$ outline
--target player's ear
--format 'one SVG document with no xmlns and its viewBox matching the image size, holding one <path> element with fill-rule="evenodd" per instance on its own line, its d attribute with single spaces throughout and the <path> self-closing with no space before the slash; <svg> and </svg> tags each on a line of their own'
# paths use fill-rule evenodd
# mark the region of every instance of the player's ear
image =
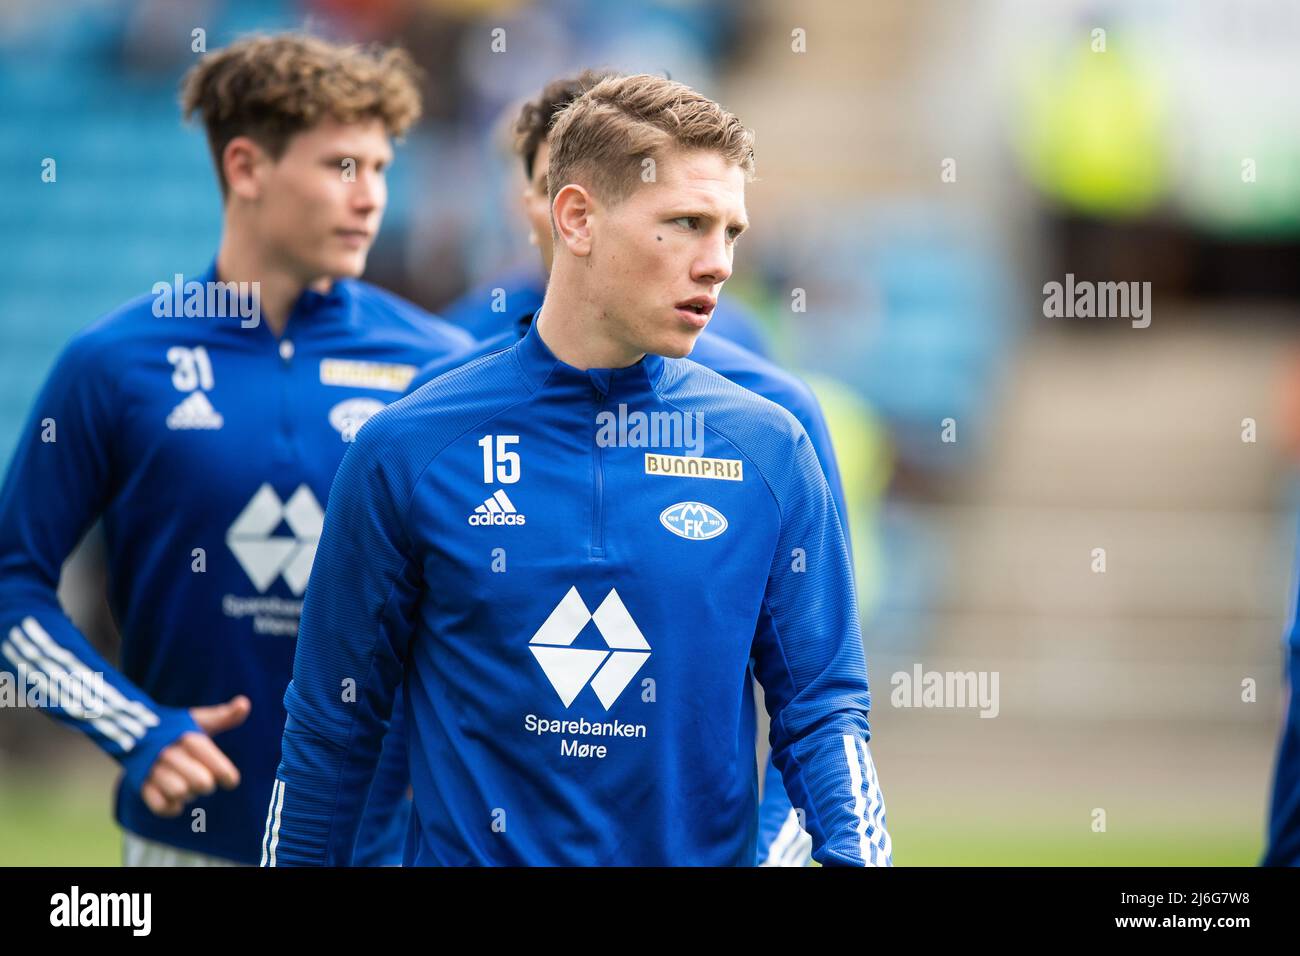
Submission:
<svg viewBox="0 0 1300 956">
<path fill-rule="evenodd" d="M 591 249 L 591 220 L 594 204 L 592 197 L 581 185 L 570 183 L 562 188 L 556 196 L 552 205 L 552 216 L 559 239 L 572 255 L 579 257 L 589 256 Z"/>
<path fill-rule="evenodd" d="M 245 136 L 236 136 L 229 141 L 222 152 L 222 164 L 230 194 L 248 201 L 254 201 L 261 197 L 260 171 L 262 166 L 268 158 L 263 149 L 250 138 Z"/>
</svg>

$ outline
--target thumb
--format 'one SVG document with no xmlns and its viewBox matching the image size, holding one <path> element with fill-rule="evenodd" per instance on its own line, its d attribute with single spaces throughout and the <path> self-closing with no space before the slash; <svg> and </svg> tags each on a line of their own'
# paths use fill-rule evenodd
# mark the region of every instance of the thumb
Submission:
<svg viewBox="0 0 1300 956">
<path fill-rule="evenodd" d="M 246 719 L 251 711 L 251 701 L 245 695 L 238 695 L 229 701 L 218 705 L 195 707 L 190 709 L 190 714 L 206 735 L 211 736 L 239 727 Z"/>
</svg>

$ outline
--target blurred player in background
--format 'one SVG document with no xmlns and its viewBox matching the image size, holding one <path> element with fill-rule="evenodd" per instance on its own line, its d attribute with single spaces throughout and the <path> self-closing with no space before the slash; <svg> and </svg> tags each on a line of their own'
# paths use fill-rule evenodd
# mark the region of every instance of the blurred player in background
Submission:
<svg viewBox="0 0 1300 956">
<path fill-rule="evenodd" d="M 536 289 L 502 287 L 502 294 L 473 297 L 482 313 L 466 326 L 486 330 L 496 327 L 498 331 L 466 352 L 433 362 L 412 381 L 412 391 L 456 366 L 486 354 L 508 348 L 526 334 L 544 292 L 545 278 L 550 272 L 554 255 L 548 185 L 549 148 L 546 136 L 557 114 L 611 72 L 585 71 L 577 76 L 558 79 L 546 85 L 537 98 L 523 105 L 515 126 L 515 149 L 522 162 L 527 184 L 521 199 L 530 230 L 530 242 L 539 248 L 543 272 Z M 825 418 L 814 394 L 803 382 L 761 357 L 713 333 L 724 298 L 720 297 L 718 308 L 688 357 L 786 408 L 801 422 L 813 443 L 831 489 L 848 539 L 847 513 L 841 479 Z M 811 840 L 791 805 L 778 771 L 768 759 L 759 817 L 758 864 L 763 865 L 803 866 L 810 860 Z M 399 768 L 391 767 L 387 751 L 376 780 L 387 781 Z M 395 733 L 400 733 L 403 721 L 395 714 Z"/>
<path fill-rule="evenodd" d="M 335 483 L 304 611 L 279 774 L 268 814 L 266 863 L 272 865 L 347 863 L 398 685 L 405 689 L 415 807 L 405 862 L 416 864 L 753 864 L 756 844 L 751 663 L 767 692 L 775 763 L 807 814 L 816 858 L 826 864 L 887 865 L 891 851 L 867 739 L 867 684 L 851 568 L 835 500 L 806 431 L 790 413 L 694 362 L 675 360 L 691 352 L 730 271 L 735 239 L 744 228 L 744 183 L 752 172 L 752 139 L 735 118 L 690 89 L 655 76 L 608 77 L 574 100 L 551 131 L 550 188 L 558 253 L 542 310 L 511 345 L 446 373 L 376 418 L 348 454 Z M 597 426 L 604 408 L 629 416 L 703 416 L 699 447 L 693 455 L 641 453 L 645 441 L 602 441 Z M 593 620 L 606 649 L 573 646 Z M 355 702 L 339 702 L 335 688 L 358 681 Z M 657 176 L 637 181 L 645 157 L 656 162 Z"/>
<path fill-rule="evenodd" d="M 404 301 L 358 280 L 384 213 L 391 142 L 418 118 L 421 106 L 411 61 L 402 51 L 346 47 L 299 35 L 247 38 L 205 57 L 184 80 L 183 112 L 203 118 L 223 195 L 223 231 L 215 260 L 201 276 L 171 278 L 89 326 L 66 346 L 41 392 L 0 493 L 0 664 L 24 681 L 49 687 L 95 671 L 104 675 L 102 700 L 50 708 L 53 715 L 86 734 L 124 768 L 115 803 L 128 865 L 256 864 L 276 765 L 301 604 L 333 475 L 354 434 L 369 416 L 403 393 L 419 366 L 467 344 L 468 336 Z M 110 602 L 122 636 L 121 668 L 113 669 L 64 615 L 55 593 L 62 564 L 88 527 L 102 516 L 107 546 Z"/>
</svg>

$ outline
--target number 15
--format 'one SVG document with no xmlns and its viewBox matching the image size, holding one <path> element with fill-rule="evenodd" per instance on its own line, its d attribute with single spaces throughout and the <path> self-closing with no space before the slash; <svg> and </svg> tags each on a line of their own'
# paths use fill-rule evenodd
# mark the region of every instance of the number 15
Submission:
<svg viewBox="0 0 1300 956">
<path fill-rule="evenodd" d="M 520 457 L 518 451 L 507 451 L 507 446 L 519 443 L 519 435 L 485 435 L 477 443 L 483 450 L 483 464 L 484 482 L 488 484 L 496 483 L 507 484 L 518 482 L 520 477 Z M 494 467 L 493 454 L 493 440 L 494 436 L 496 440 L 495 449 L 495 483 L 493 476 Z"/>
</svg>

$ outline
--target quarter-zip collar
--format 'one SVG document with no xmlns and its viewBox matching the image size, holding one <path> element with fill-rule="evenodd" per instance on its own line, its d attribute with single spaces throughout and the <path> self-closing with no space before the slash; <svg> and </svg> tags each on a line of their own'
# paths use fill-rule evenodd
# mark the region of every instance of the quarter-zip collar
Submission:
<svg viewBox="0 0 1300 956">
<path fill-rule="evenodd" d="M 548 381 L 584 382 L 605 396 L 627 397 L 654 391 L 663 372 L 665 360 L 662 356 L 646 353 L 640 361 L 623 368 L 596 368 L 580 370 L 558 359 L 543 340 L 538 330 L 538 323 L 535 316 L 514 349 L 522 370 L 533 386 L 538 387 Z"/>
<path fill-rule="evenodd" d="M 304 289 L 292 306 L 285 327 L 285 335 L 291 327 L 296 337 L 301 337 L 305 332 L 318 331 L 337 322 L 349 327 L 356 324 L 356 292 L 353 282 L 347 279 L 335 279 L 327 292 L 317 292 L 309 287 Z M 215 255 L 207 268 L 198 278 L 198 282 L 206 289 L 209 283 L 223 281 L 218 274 Z M 243 328 L 237 315 L 221 320 L 238 331 L 245 333 L 256 330 Z M 263 333 L 274 338 L 267 325 Z M 259 322 L 259 326 L 264 326 L 265 322 Z"/>
</svg>

